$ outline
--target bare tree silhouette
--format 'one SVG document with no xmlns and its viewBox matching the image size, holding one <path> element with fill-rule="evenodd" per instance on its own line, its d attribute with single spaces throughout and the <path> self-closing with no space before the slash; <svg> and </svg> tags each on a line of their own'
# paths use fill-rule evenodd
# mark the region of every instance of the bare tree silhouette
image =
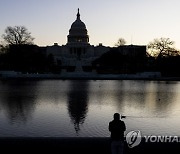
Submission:
<svg viewBox="0 0 180 154">
<path fill-rule="evenodd" d="M 175 56 L 179 55 L 179 51 L 175 49 L 174 45 L 174 41 L 172 41 L 168 38 L 161 38 L 159 39 L 155 39 L 151 42 L 149 43 L 147 47 L 148 47 L 148 50 L 149 54 L 153 56 L 158 58 L 166 56 Z"/>
<path fill-rule="evenodd" d="M 13 26 L 15 27 L 8 26 L 5 30 L 5 34 L 2 35 L 2 37 L 7 44 L 12 45 L 30 44 L 34 44 L 33 43 L 34 38 L 32 37 L 30 32 L 28 32 L 27 28 L 24 26 Z"/>
<path fill-rule="evenodd" d="M 115 45 L 116 47 L 121 46 L 126 44 L 126 42 L 124 38 L 119 38 L 116 44 Z"/>
</svg>

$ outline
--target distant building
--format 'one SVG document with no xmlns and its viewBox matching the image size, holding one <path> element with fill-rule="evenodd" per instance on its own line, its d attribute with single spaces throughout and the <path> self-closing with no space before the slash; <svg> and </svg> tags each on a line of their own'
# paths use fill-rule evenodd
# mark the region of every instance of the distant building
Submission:
<svg viewBox="0 0 180 154">
<path fill-rule="evenodd" d="M 81 62 L 82 67 L 90 67 L 92 66 L 91 62 L 100 56 L 104 53 L 108 51 L 110 49 L 107 47 L 105 47 L 100 44 L 99 46 L 95 47 L 94 46 L 89 44 L 89 39 L 88 32 L 86 28 L 86 25 L 81 21 L 80 17 L 79 8 L 78 10 L 77 17 L 75 21 L 73 22 L 69 31 L 69 35 L 67 37 L 67 44 L 62 46 L 60 46 L 56 43 L 52 46 L 48 46 L 47 49 L 47 53 L 48 55 L 51 54 L 54 56 L 55 61 L 57 64 L 61 64 L 62 68 L 67 68 L 71 67 L 75 69 L 77 63 Z"/>
<path fill-rule="evenodd" d="M 79 8 L 78 10 L 77 17 L 75 21 L 73 22 L 69 31 L 69 35 L 67 37 L 67 44 L 65 45 L 60 46 L 56 43 L 55 42 L 53 46 L 48 46 L 46 51 L 47 55 L 53 55 L 56 64 L 61 65 L 61 68 L 65 69 L 68 71 L 85 71 L 92 68 L 92 62 L 103 55 L 105 53 L 106 53 L 112 49 L 111 47 L 107 47 L 100 44 L 97 46 L 90 45 L 88 32 L 86 28 L 86 25 L 81 21 L 80 17 Z M 146 54 L 146 47 L 144 46 L 135 46 L 132 45 L 128 46 L 123 46 L 117 47 L 119 52 L 123 53 L 125 55 L 137 56 L 144 57 Z M 80 68 L 81 66 L 82 70 L 76 68 Z"/>
</svg>

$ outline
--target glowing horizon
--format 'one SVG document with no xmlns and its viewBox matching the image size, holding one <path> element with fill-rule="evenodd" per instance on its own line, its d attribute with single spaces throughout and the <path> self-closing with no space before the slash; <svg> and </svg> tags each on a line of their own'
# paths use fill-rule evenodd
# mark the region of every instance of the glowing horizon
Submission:
<svg viewBox="0 0 180 154">
<path fill-rule="evenodd" d="M 124 38 L 128 44 L 141 45 L 145 45 L 157 38 L 165 37 L 170 39 L 175 42 L 175 47 L 180 50 L 180 38 L 179 31 L 180 23 L 179 19 L 180 11 L 178 7 L 180 6 L 180 1 L 176 0 L 169 1 L 167 0 L 161 0 L 157 1 L 153 0 L 149 1 L 137 0 L 131 1 L 133 0 L 122 1 L 116 0 L 110 1 L 106 0 L 90 1 L 77 0 L 76 3 L 71 0 L 67 1 L 63 0 L 53 0 L 53 2 L 49 0 L 33 0 L 29 1 L 19 0 L 14 1 L 8 0 L 0 0 L 0 16 L 1 20 L 0 27 L 0 35 L 2 35 L 7 26 L 17 26 L 15 25 L 25 26 L 35 39 L 34 43 L 40 46 L 48 46 L 57 43 L 60 45 L 65 45 L 67 41 L 67 37 L 71 24 L 75 21 L 78 7 L 80 9 L 81 19 L 86 25 L 91 45 L 97 45 L 101 43 L 106 46 L 113 46 L 117 42 L 118 38 Z M 1 37 L 0 41 L 2 41 Z"/>
</svg>

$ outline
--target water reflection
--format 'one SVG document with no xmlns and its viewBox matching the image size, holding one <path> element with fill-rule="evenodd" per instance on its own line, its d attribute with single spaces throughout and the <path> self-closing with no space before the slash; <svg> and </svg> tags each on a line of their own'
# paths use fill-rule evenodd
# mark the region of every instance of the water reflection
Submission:
<svg viewBox="0 0 180 154">
<path fill-rule="evenodd" d="M 117 81 L 116 84 L 114 93 L 116 100 L 115 109 L 117 110 L 114 112 L 119 112 L 132 115 L 132 113 L 141 117 L 146 116 L 168 116 L 169 112 L 171 112 L 171 108 L 174 104 L 175 99 L 176 101 L 177 94 L 176 90 L 177 88 L 177 84 L 175 84 L 164 82 L 144 81 Z"/>
<path fill-rule="evenodd" d="M 173 103 L 176 97 L 176 93 L 175 88 L 176 90 L 176 84 L 170 84 L 167 82 L 162 82 L 158 84 L 156 84 L 156 86 L 154 90 L 155 92 L 156 90 L 156 96 L 155 100 L 156 104 L 156 111 L 158 111 L 158 112 L 163 114 L 163 116 L 168 116 L 168 115 L 171 110 L 171 106 L 175 104 Z"/>
<path fill-rule="evenodd" d="M 117 84 L 118 88 L 119 87 L 116 91 L 117 95 L 120 91 L 120 94 L 115 98 L 119 98 L 118 99 L 123 101 L 124 105 L 121 106 L 128 106 L 126 105 L 133 106 L 135 108 L 140 108 L 144 107 L 145 100 L 147 92 L 146 94 L 147 89 L 146 91 L 147 86 L 146 88 L 146 83 L 142 81 L 137 82 L 133 81 L 122 81 Z"/>
<path fill-rule="evenodd" d="M 26 123 L 31 117 L 33 113 L 35 106 L 35 96 L 36 90 L 35 92 L 36 82 L 33 82 L 33 84 L 29 84 L 26 82 L 21 81 L 17 80 L 19 81 L 10 81 L 2 83 L 1 82 L 0 93 L 0 102 L 2 110 L 5 112 L 6 116 L 10 122 L 11 124 L 15 124 Z"/>
<path fill-rule="evenodd" d="M 109 136 L 109 132 L 107 128 L 107 124 L 111 119 L 114 112 L 119 112 L 128 116 L 125 120 L 128 131 L 133 130 L 141 130 L 145 135 L 154 134 L 171 134 L 179 135 L 180 124 L 179 120 L 180 114 L 180 106 L 179 102 L 180 98 L 180 83 L 147 81 L 128 81 L 106 80 L 89 81 L 69 80 L 64 81 L 58 80 L 25 81 L 24 81 L 17 80 L 19 81 L 12 81 L 0 82 L 0 132 L 0 136 L 54 136 L 64 137 L 69 136 L 74 137 L 78 135 L 84 137 L 98 136 L 100 137 Z"/>
<path fill-rule="evenodd" d="M 71 119 L 74 125 L 75 130 L 78 136 L 78 132 L 80 131 L 80 125 L 82 125 L 83 124 L 87 114 L 88 110 L 88 92 L 89 82 L 87 81 L 71 81 L 69 89 L 71 90 L 68 93 L 68 112 Z"/>
</svg>

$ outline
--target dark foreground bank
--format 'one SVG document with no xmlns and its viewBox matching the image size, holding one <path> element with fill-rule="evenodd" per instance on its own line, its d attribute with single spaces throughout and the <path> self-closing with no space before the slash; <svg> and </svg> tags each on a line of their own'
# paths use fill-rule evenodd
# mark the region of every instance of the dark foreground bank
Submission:
<svg viewBox="0 0 180 154">
<path fill-rule="evenodd" d="M 31 153 L 37 153 L 64 154 L 77 154 L 75 153 L 82 154 L 110 154 L 110 139 L 108 138 L 52 138 L 46 137 L 48 138 L 0 138 L 0 146 L 1 152 L 3 151 L 6 153 L 16 153 L 20 154 Z M 156 154 L 162 154 L 179 153 L 180 149 L 180 143 L 145 143 L 144 140 L 139 145 L 135 147 L 130 149 L 126 144 L 125 149 L 125 154 Z"/>
</svg>

